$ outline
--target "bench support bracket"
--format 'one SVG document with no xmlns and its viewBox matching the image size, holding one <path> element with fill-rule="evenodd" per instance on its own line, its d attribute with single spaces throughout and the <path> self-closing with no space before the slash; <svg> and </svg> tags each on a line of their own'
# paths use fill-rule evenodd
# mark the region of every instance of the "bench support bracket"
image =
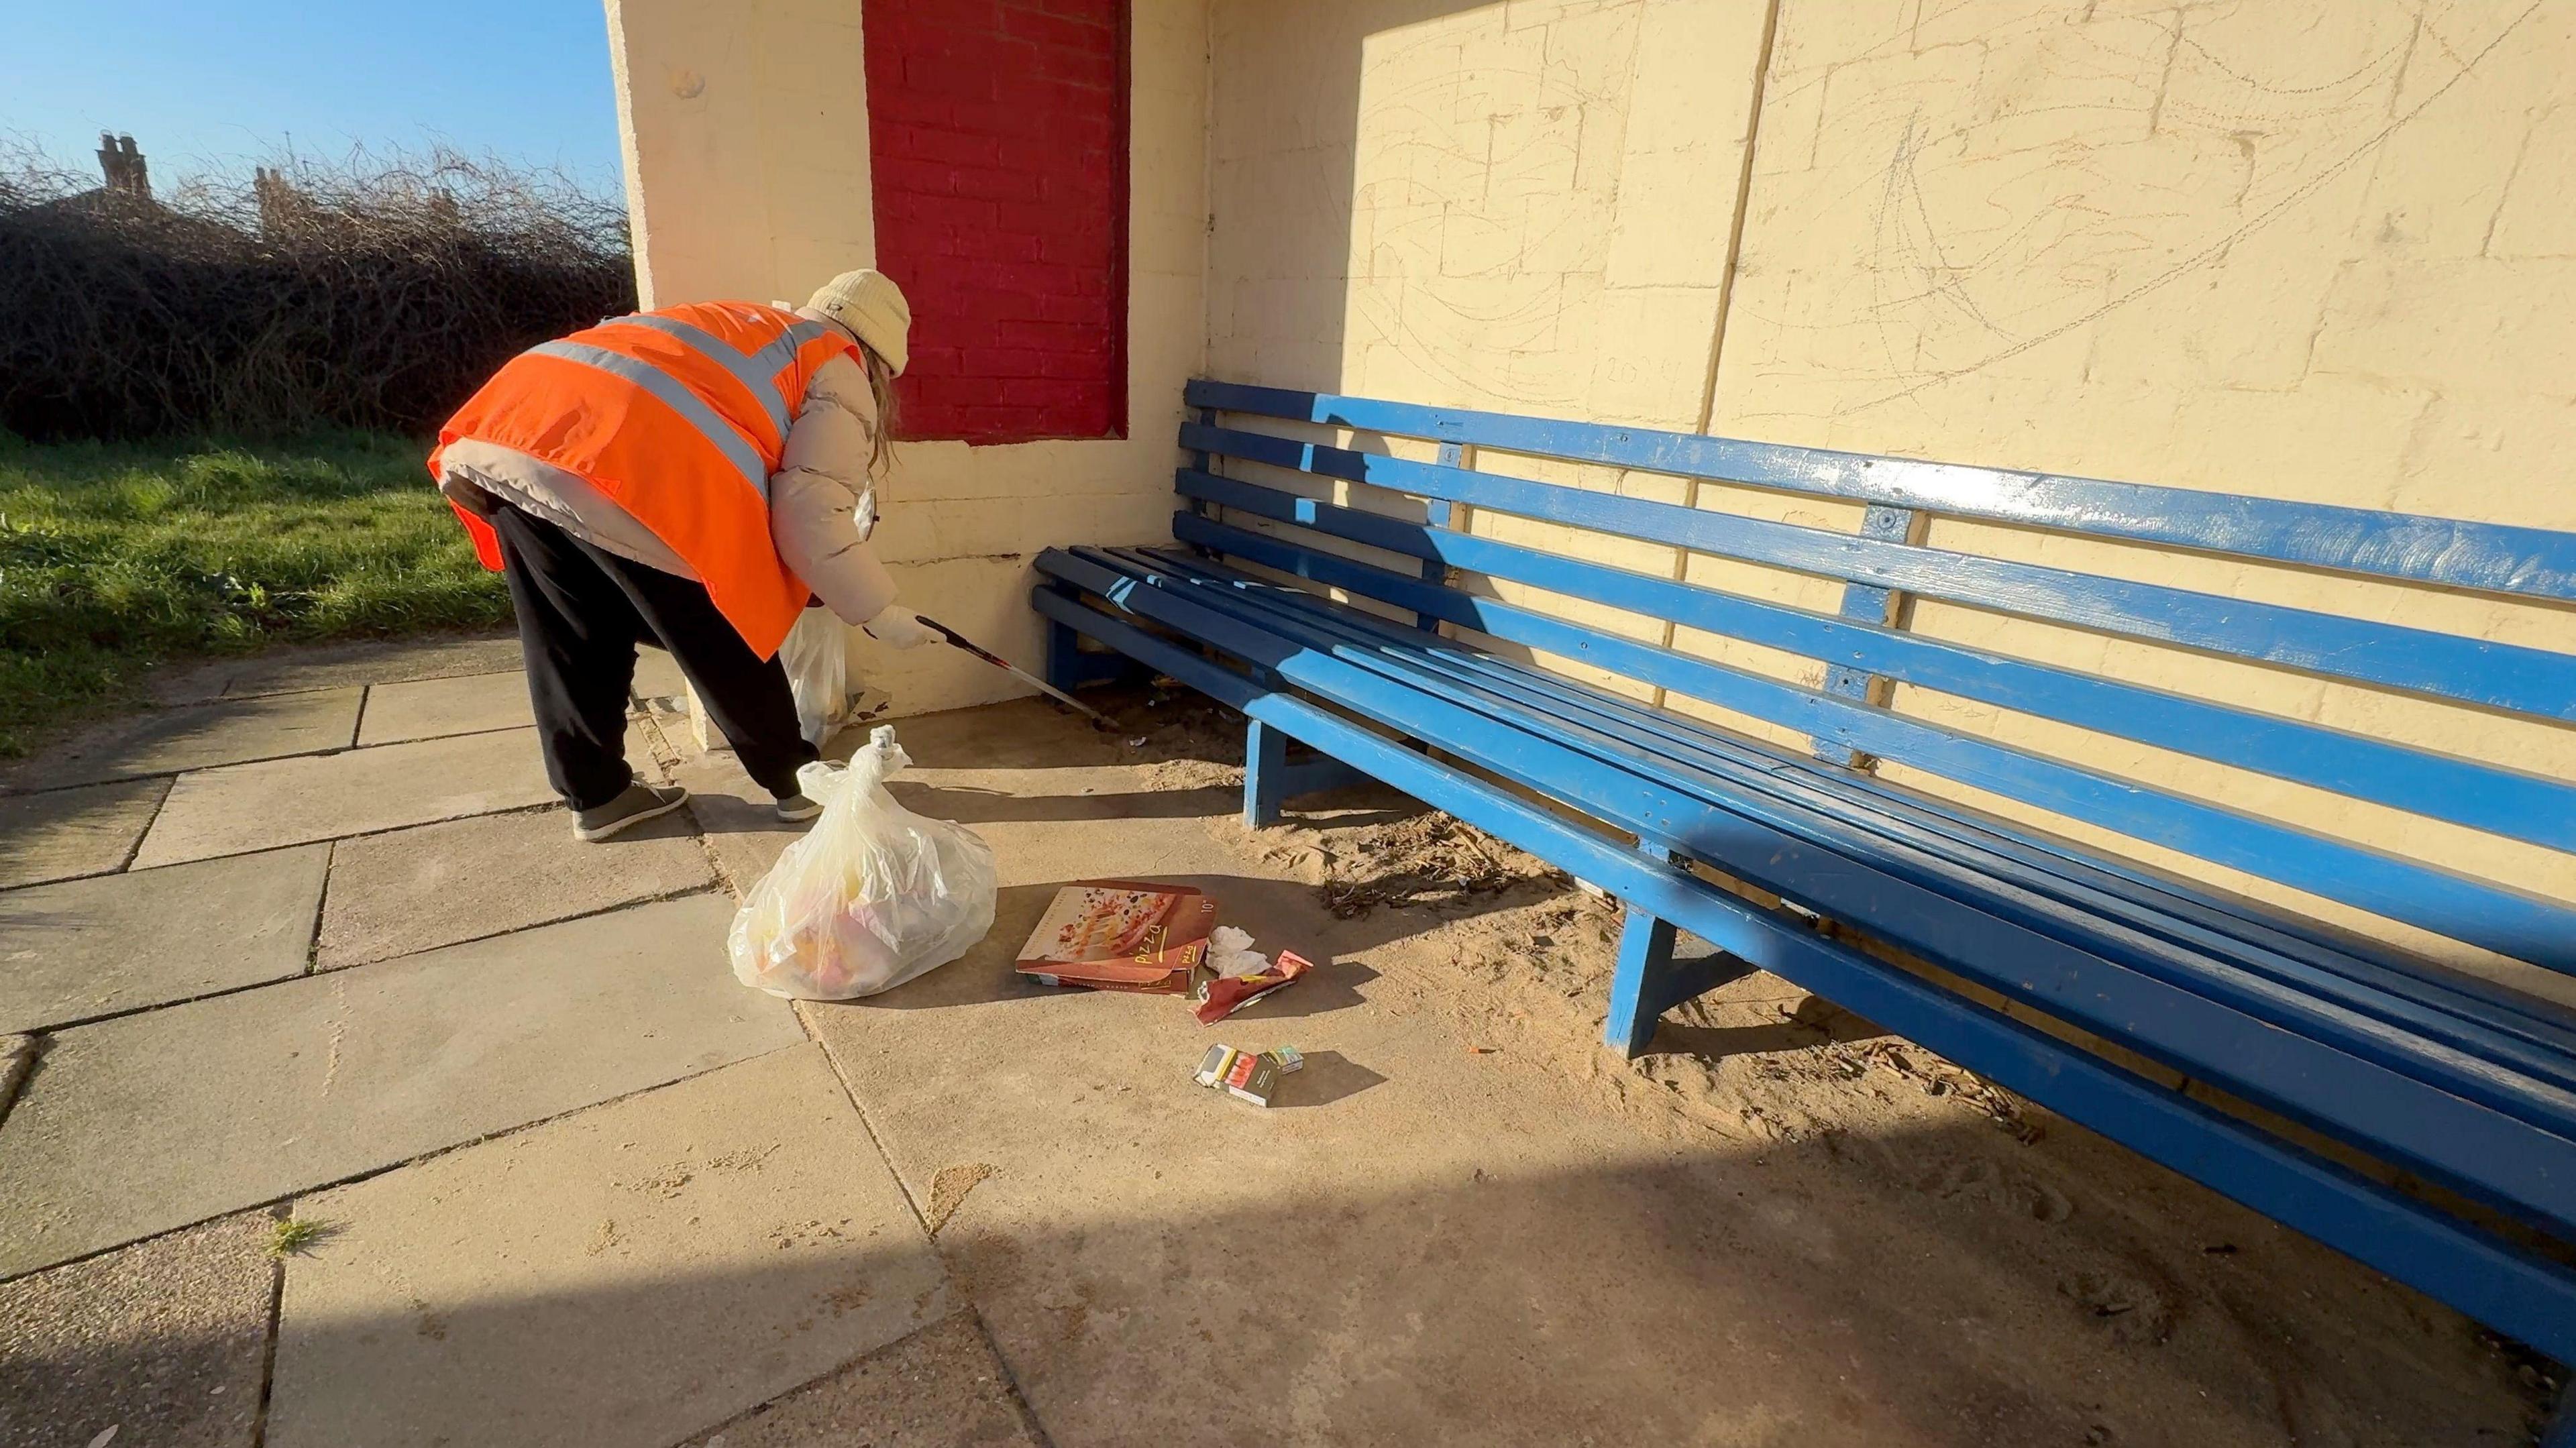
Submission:
<svg viewBox="0 0 2576 1448">
<path fill-rule="evenodd" d="M 1843 617 L 1891 628 L 1903 628 L 1910 610 L 1908 596 L 1901 592 L 1853 581 L 1847 585 L 1840 612 Z M 1930 516 L 1918 510 L 1873 503 L 1867 507 L 1859 533 L 1867 538 L 1917 545 L 1923 543 Z M 1845 663 L 1829 666 L 1823 684 L 1825 692 L 1874 705 L 1886 704 L 1892 681 Z M 1813 752 L 1823 760 L 1857 769 L 1874 769 L 1875 759 L 1839 740 L 1820 738 L 1813 742 Z"/>
<path fill-rule="evenodd" d="M 1425 522 L 1431 529 L 1463 529 L 1466 521 L 1466 507 L 1444 499 L 1434 499 L 1427 502 Z M 1454 440 L 1440 442 L 1435 462 L 1440 466 L 1465 469 L 1472 466 L 1472 449 Z M 1422 560 L 1418 575 L 1426 582 L 1438 586 L 1447 586 L 1450 573 L 1445 563 L 1435 557 Z M 1425 632 L 1440 633 L 1442 619 L 1428 612 L 1417 612 L 1415 625 Z"/>
<path fill-rule="evenodd" d="M 1675 925 L 1624 901 L 1625 916 L 1604 1029 L 1604 1042 L 1630 1060 L 1645 1052 L 1665 1011 L 1751 972 L 1755 967 L 1723 952 L 1687 963 L 1674 960 Z M 1676 856 L 1669 849 L 1648 840 L 1637 849 L 1654 866 L 1673 870 Z"/>
</svg>

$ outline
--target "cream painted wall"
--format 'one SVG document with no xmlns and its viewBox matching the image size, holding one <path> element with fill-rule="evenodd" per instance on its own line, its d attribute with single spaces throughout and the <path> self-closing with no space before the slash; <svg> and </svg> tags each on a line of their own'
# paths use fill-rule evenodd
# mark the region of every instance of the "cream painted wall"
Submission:
<svg viewBox="0 0 2576 1448">
<path fill-rule="evenodd" d="M 1027 602 L 1033 554 L 1051 544 L 1168 541 L 1181 387 L 1202 363 L 1205 237 L 1206 8 L 1195 0 L 1137 0 L 1133 10 L 1130 179 L 1129 426 L 1126 439 L 975 447 L 952 443 L 903 443 L 880 493 L 882 521 L 873 541 L 903 587 L 903 602 L 1035 669 L 1043 634 Z M 607 0 L 639 260 L 648 304 L 713 296 L 800 299 L 836 272 L 874 261 L 862 41 L 857 0 Z M 1027 692 L 1007 676 L 945 647 L 890 651 L 852 630 L 853 675 L 891 695 L 898 713 L 961 707 Z"/>
<path fill-rule="evenodd" d="M 680 0 L 606 0 L 611 58 L 618 95 L 626 180 L 643 298 L 647 307 L 711 298 L 802 299 L 825 279 L 873 260 L 874 238 L 859 10 L 850 0 L 733 0 L 719 6 Z"/>
<path fill-rule="evenodd" d="M 2162 6 L 1977 0 L 1933 6 L 1790 1 L 1779 24 L 1716 406 L 1715 430 L 1779 440 L 2566 529 L 2576 527 L 2576 489 L 2563 481 L 2576 432 L 2576 21 L 2576 11 L 2519 0 L 2397 8 L 2340 0 Z M 1926 603 L 1917 630 L 2575 779 L 2576 731 Z M 2576 859 L 1902 686 L 1897 708 L 2563 899 L 2576 897 Z M 2576 613 L 1944 521 L 1932 525 L 1933 544 L 2576 651 Z M 2399 926 L 1999 801 L 1982 802 L 2475 964 L 2475 955 Z"/>
<path fill-rule="evenodd" d="M 1717 0 L 1620 0 L 1462 5 L 1445 0 L 1220 0 L 1215 9 L 1209 296 L 1209 366 L 1217 376 L 1420 401 L 1696 430 L 1703 423 L 1768 5 Z M 1677 551 L 1481 512 L 1468 526 L 1514 542 L 1580 552 L 1669 577 L 1685 566 Z M 1556 482 L 1681 503 L 1703 491 L 1672 477 L 1487 455 L 1484 465 Z M 1495 580 L 1492 591 L 1655 642 L 1671 637 L 1666 624 Z M 1746 569 L 1741 578 L 1763 592 L 1805 600 L 1822 586 L 1771 570 Z M 1609 686 L 1651 692 L 1570 660 L 1545 662 Z M 1331 495 L 1364 506 L 1403 506 L 1342 484 Z M 1360 444 L 1428 456 L 1428 448 L 1368 438 Z M 1266 481 L 1322 493 L 1306 481 L 1262 471 Z"/>
<path fill-rule="evenodd" d="M 2048 0 L 1653 0 L 1465 5 L 1440 0 L 1214 0 L 1209 368 L 1234 379 L 2573 529 L 2576 493 L 2562 478 L 2576 440 L 2576 30 L 2576 10 L 2512 0 L 2399 7 L 2349 0 L 2065 4 Z M 2576 779 L 2576 732 L 1927 603 L 1912 621 L 1920 630 Z M 2576 860 L 1954 700 L 1899 688 L 1897 708 L 2552 895 L 2576 899 Z M 2339 610 L 2576 652 L 2576 613 L 1939 521 L 1932 544 Z M 1840 585 L 1479 513 L 1470 526 L 1640 569 L 1830 610 Z M 1486 455 L 1479 467 L 1847 530 L 1857 510 L 1710 484 Z M 1567 613 L 1810 684 L 1820 666 L 1560 600 Z M 2103 842 L 2366 927 L 2485 970 L 2513 966 L 2130 841 Z M 1342 486 L 1332 495 L 1400 513 L 1406 500 Z"/>
</svg>

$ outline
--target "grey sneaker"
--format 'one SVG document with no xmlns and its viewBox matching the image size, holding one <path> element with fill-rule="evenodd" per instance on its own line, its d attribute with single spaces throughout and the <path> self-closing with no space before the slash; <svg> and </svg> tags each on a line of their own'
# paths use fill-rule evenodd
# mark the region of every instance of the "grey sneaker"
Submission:
<svg viewBox="0 0 2576 1448">
<path fill-rule="evenodd" d="M 633 826 L 669 813 L 679 808 L 687 799 L 687 790 L 678 786 L 656 786 L 637 781 L 607 804 L 577 813 L 574 837 L 581 842 L 597 842 L 611 837 Z"/>
<path fill-rule="evenodd" d="M 800 792 L 777 799 L 774 807 L 777 818 L 786 823 L 800 823 L 815 819 L 822 811 L 822 806 Z"/>
</svg>

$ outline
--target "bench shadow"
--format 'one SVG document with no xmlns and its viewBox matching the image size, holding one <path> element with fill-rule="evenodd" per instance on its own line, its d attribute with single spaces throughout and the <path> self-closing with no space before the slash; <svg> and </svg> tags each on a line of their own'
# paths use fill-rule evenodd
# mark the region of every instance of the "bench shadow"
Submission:
<svg viewBox="0 0 2576 1448">
<path fill-rule="evenodd" d="M 1239 805 L 1240 791 L 1222 787 L 1181 790 L 1140 790 L 1109 794 L 1027 795 L 956 785 L 930 785 L 898 779 L 888 783 L 887 790 L 904 807 L 925 816 L 969 825 L 995 823 L 1098 821 L 1123 819 L 1200 818 L 1222 814 Z"/>
<path fill-rule="evenodd" d="M 1646 1049 L 1651 1054 L 1686 1054 L 1714 1062 L 1728 1057 L 1808 1049 L 1832 1043 L 1844 1043 L 1893 1036 L 1891 1032 L 1825 1003 L 1820 997 L 1809 996 L 1791 1019 L 1774 1024 L 1742 1026 L 1703 1026 L 1663 1021 Z M 1819 1006 L 1833 1018 L 1822 1022 L 1806 1018 Z"/>
</svg>

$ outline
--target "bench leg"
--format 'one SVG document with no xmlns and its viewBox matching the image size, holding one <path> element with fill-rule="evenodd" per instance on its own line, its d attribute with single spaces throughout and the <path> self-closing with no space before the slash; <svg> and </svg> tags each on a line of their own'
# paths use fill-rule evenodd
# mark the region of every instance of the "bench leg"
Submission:
<svg viewBox="0 0 2576 1448">
<path fill-rule="evenodd" d="M 1628 906 L 1610 993 L 1609 1013 L 1604 1035 L 1605 1043 L 1631 1060 L 1642 1053 L 1654 1034 L 1664 1007 L 1653 1004 L 1660 983 L 1671 971 L 1676 929 L 1671 923 Z"/>
<path fill-rule="evenodd" d="M 1046 679 L 1051 686 L 1069 691 L 1080 681 L 1076 676 L 1081 666 L 1079 635 L 1073 628 L 1050 618 L 1047 622 Z"/>
<path fill-rule="evenodd" d="M 1046 680 L 1052 686 L 1069 692 L 1086 685 L 1125 677 L 1138 667 L 1134 661 L 1117 652 L 1088 652 L 1080 647 L 1081 633 L 1051 617 L 1048 621 L 1044 671 Z"/>
<path fill-rule="evenodd" d="M 1630 1060 L 1645 1052 L 1665 1011 L 1751 972 L 1753 966 L 1724 953 L 1682 963 L 1674 960 L 1675 928 L 1671 923 L 1627 904 L 1604 1030 L 1604 1042 Z M 1640 843 L 1639 851 L 1660 866 L 1672 867 L 1675 858 L 1669 850 L 1650 843 Z"/>
<path fill-rule="evenodd" d="M 1286 735 L 1256 719 L 1248 722 L 1244 808 L 1244 821 L 1250 828 L 1265 828 L 1278 823 L 1287 791 Z"/>
<path fill-rule="evenodd" d="M 1244 816 L 1247 824 L 1258 829 L 1277 823 L 1287 799 L 1365 782 L 1370 776 L 1339 760 L 1324 755 L 1290 763 L 1286 756 L 1288 736 L 1256 719 L 1247 724 L 1245 803 Z"/>
</svg>

